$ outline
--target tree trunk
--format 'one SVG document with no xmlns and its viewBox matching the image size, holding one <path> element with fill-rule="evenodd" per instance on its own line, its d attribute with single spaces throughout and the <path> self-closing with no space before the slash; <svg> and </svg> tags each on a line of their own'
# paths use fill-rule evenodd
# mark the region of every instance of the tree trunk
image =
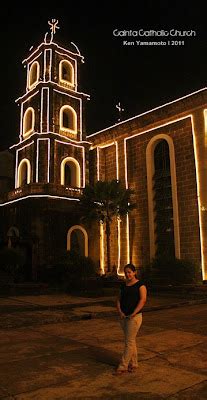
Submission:
<svg viewBox="0 0 207 400">
<path fill-rule="evenodd" d="M 106 221 L 106 231 L 105 229 L 106 237 L 106 245 L 107 261 L 107 272 L 110 272 L 111 271 L 110 252 L 110 225 L 109 221 Z"/>
</svg>

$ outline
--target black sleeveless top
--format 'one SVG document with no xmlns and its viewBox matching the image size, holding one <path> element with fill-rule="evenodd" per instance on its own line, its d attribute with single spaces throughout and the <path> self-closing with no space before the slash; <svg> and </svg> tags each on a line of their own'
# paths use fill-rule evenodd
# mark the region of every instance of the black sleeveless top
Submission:
<svg viewBox="0 0 207 400">
<path fill-rule="evenodd" d="M 144 283 L 144 282 L 140 280 L 135 283 L 135 284 L 131 286 L 127 286 L 126 283 L 122 283 L 120 290 L 120 307 L 122 312 L 127 316 L 133 313 L 137 305 L 140 300 L 140 296 L 139 289 Z M 139 313 L 143 312 L 142 311 L 141 309 L 138 313 Z"/>
</svg>

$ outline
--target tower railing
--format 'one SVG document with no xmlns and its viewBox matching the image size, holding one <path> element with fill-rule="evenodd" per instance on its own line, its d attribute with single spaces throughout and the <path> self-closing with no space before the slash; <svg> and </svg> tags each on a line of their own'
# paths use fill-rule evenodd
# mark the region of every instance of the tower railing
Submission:
<svg viewBox="0 0 207 400">
<path fill-rule="evenodd" d="M 17 188 L 13 190 L 8 193 L 8 199 L 9 201 L 15 199 L 31 195 L 37 196 L 40 195 L 47 195 L 63 197 L 75 198 L 79 198 L 82 194 L 83 190 L 82 188 L 63 186 L 65 185 L 60 185 L 49 183 L 45 184 L 41 183 L 33 183 L 31 184 L 26 184 L 21 187 Z"/>
</svg>

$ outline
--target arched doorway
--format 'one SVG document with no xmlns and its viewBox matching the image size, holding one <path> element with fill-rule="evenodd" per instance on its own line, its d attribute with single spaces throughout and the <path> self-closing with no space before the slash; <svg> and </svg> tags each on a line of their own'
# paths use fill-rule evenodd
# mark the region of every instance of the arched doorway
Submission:
<svg viewBox="0 0 207 400">
<path fill-rule="evenodd" d="M 69 229 L 67 236 L 67 250 L 72 250 L 78 254 L 84 256 L 88 257 L 88 235 L 86 231 L 83 227 L 79 225 L 75 225 Z"/>
</svg>

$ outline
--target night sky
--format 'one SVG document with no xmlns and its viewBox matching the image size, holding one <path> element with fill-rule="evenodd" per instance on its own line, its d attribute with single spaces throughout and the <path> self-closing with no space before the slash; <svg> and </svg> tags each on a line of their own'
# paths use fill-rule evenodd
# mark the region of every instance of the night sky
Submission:
<svg viewBox="0 0 207 400">
<path fill-rule="evenodd" d="M 31 46 L 37 47 L 42 41 L 49 28 L 47 21 L 53 18 L 58 19 L 60 28 L 55 36 L 54 41 L 66 47 L 72 41 L 77 45 L 85 58 L 85 62 L 82 66 L 82 91 L 91 95 L 91 100 L 87 102 L 86 117 L 87 134 L 90 134 L 116 123 L 118 119 L 116 104 L 120 101 L 124 109 L 123 117 L 126 119 L 191 93 L 200 89 L 206 87 L 207 49 L 206 16 L 198 1 L 192 6 L 189 2 L 145 1 L 119 5 L 113 12 L 109 3 L 98 4 L 93 10 L 92 4 L 88 2 L 83 3 L 61 2 L 61 7 L 52 7 L 46 2 L 42 2 L 43 6 L 36 7 L 36 3 L 29 3 L 26 9 L 19 3 L 11 7 L 5 5 L 1 15 L 1 45 L 2 53 L 0 66 L 1 70 L 1 100 L 0 115 L 1 119 L 0 150 L 4 150 L 13 144 L 18 142 L 19 128 L 19 109 L 15 100 L 25 92 L 26 72 L 22 65 L 22 60 L 27 57 Z M 115 37 L 112 32 L 116 29 L 120 31 L 126 30 L 143 31 L 156 30 L 192 30 L 196 32 L 196 37 Z M 136 41 L 184 41 L 184 45 L 148 46 L 136 45 Z M 123 45 L 123 40 L 134 41 L 134 46 Z"/>
</svg>

